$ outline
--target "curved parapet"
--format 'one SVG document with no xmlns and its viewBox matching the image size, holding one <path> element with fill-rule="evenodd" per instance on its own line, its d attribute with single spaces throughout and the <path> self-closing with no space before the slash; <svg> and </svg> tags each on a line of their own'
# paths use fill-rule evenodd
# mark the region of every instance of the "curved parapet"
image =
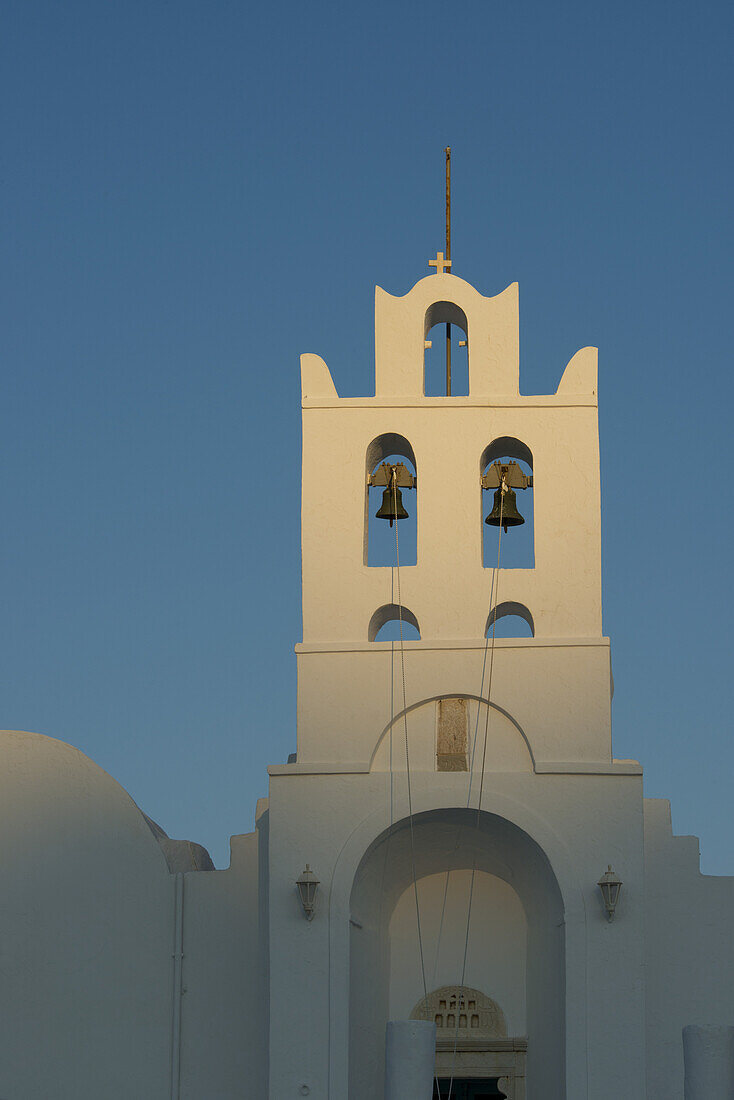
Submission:
<svg viewBox="0 0 734 1100">
<path fill-rule="evenodd" d="M 424 344 L 427 328 L 438 319 L 462 324 L 468 338 L 469 384 L 470 397 L 519 394 L 519 322 L 518 283 L 511 284 L 497 296 L 485 297 L 467 282 L 453 275 L 443 274 L 424 277 L 404 296 L 393 296 L 378 286 L 375 291 L 376 397 L 397 395 L 417 397 L 424 396 Z"/>
<path fill-rule="evenodd" d="M 578 350 L 568 363 L 565 369 L 557 389 L 557 395 L 589 395 L 596 396 L 598 380 L 598 349 L 592 346 L 588 346 Z"/>
<path fill-rule="evenodd" d="M 312 353 L 305 353 L 300 356 L 301 370 L 302 398 L 337 398 L 338 394 L 328 367 L 324 360 L 319 355 Z"/>
<path fill-rule="evenodd" d="M 172 839 L 154 822 L 147 815 L 143 815 L 148 825 L 156 839 L 166 859 L 169 869 L 172 873 L 204 870 L 207 871 L 216 870 L 208 850 L 201 845 L 192 841 Z"/>
</svg>

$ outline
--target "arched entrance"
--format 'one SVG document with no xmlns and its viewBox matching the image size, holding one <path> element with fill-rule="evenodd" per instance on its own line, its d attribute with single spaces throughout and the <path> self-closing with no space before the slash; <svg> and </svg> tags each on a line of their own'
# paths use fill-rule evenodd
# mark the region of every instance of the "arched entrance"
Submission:
<svg viewBox="0 0 734 1100">
<path fill-rule="evenodd" d="M 461 986 L 470 882 L 475 879 L 464 985 L 500 1007 L 506 1035 L 470 1035 L 473 1015 L 486 1020 L 486 1004 L 480 1013 L 478 995 L 472 1012 L 466 996 L 463 1010 L 457 1006 L 453 1020 L 460 1033 L 456 1051 L 447 1033 L 450 1010 L 446 1008 L 447 1029 L 438 1041 L 436 1070 L 439 1081 L 453 1070 L 467 1097 L 505 1095 L 514 1100 L 561 1100 L 565 1095 L 564 1069 L 565 1017 L 563 906 L 556 878 L 542 849 L 527 833 L 505 819 L 483 810 L 478 823 L 476 810 L 440 809 L 415 815 L 412 832 L 406 819 L 384 832 L 365 853 L 355 876 L 351 896 L 349 1060 L 349 1100 L 379 1100 L 383 1087 L 385 1022 L 391 1018 L 407 1018 L 422 1001 L 430 1015 L 432 994 Z M 423 967 L 418 944 L 413 867 L 416 875 L 423 944 Z M 485 1092 L 496 1085 L 503 1091 Z"/>
</svg>

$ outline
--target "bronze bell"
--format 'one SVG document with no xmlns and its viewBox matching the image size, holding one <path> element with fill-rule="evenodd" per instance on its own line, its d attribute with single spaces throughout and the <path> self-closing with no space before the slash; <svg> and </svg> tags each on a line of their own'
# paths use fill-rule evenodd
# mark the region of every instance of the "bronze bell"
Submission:
<svg viewBox="0 0 734 1100">
<path fill-rule="evenodd" d="M 391 528 L 394 521 L 410 517 L 403 505 L 400 488 L 395 487 L 395 489 L 388 487 L 384 489 L 382 503 L 379 509 L 375 514 L 376 518 L 389 520 Z"/>
<path fill-rule="evenodd" d="M 494 492 L 494 502 L 492 510 L 485 520 L 488 525 L 495 526 L 502 526 L 506 534 L 508 527 L 522 525 L 525 521 L 517 509 L 516 502 L 516 495 L 513 489 L 507 488 L 505 494 L 504 502 L 502 502 L 502 488 L 500 487 Z"/>
</svg>

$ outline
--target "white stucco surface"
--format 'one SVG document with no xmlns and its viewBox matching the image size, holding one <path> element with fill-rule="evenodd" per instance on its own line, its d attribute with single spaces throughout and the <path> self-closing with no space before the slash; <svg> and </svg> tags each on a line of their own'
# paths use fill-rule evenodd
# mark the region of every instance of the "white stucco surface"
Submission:
<svg viewBox="0 0 734 1100">
<path fill-rule="evenodd" d="M 435 1054 L 436 1027 L 428 1022 L 412 1020 L 389 1021 L 386 1030 L 386 1049 L 385 1100 L 431 1100 L 433 1088 L 433 1070 Z"/>
<path fill-rule="evenodd" d="M 164 1095 L 169 1075 L 170 1049 L 171 953 L 173 890 L 165 859 L 142 814 L 123 790 L 84 755 L 65 744 L 39 735 L 6 731 L 0 744 L 0 819 L 4 845 L 0 907 L 2 950 L 0 958 L 0 1033 L 4 1038 L 0 1067 L 0 1095 L 25 1100 L 77 1100 L 81 1095 L 124 1099 L 134 1095 Z"/>
<path fill-rule="evenodd" d="M 730 1100 L 734 1095 L 734 1026 L 704 1027 L 689 1025 L 683 1029 L 683 1042 L 685 1073 L 685 1100 Z"/>
<path fill-rule="evenodd" d="M 4 844 L 0 908 L 0 1096 L 8 1100 L 238 1100 L 247 1097 L 385 1100 L 386 1023 L 402 1024 L 468 985 L 474 1000 L 452 1062 L 469 1076 L 498 1080 L 510 1100 L 684 1100 L 684 1027 L 727 1028 L 734 1022 L 734 879 L 700 875 L 697 838 L 673 836 L 667 802 L 644 799 L 640 764 L 615 760 L 612 752 L 610 645 L 601 628 L 600 499 L 595 348 L 582 348 L 565 367 L 555 395 L 520 395 L 518 286 L 487 299 L 458 277 L 441 273 L 421 280 L 402 298 L 376 290 L 376 383 L 373 397 L 340 399 L 328 367 L 317 354 L 302 357 L 303 453 L 303 640 L 296 645 L 298 675 L 297 754 L 269 769 L 269 796 L 256 806 L 256 831 L 232 838 L 230 867 L 217 872 L 199 845 L 166 838 L 110 776 L 71 746 L 32 733 L 0 733 L 0 822 Z M 534 636 L 486 642 L 493 571 L 482 566 L 482 470 L 491 448 L 527 460 L 533 471 L 534 567 L 498 570 L 494 600 L 519 607 Z M 374 642 L 375 612 L 395 601 L 396 570 L 367 564 L 368 473 L 391 453 L 406 454 L 417 473 L 417 561 L 399 572 L 401 597 L 419 625 L 420 641 Z M 423 383 L 424 335 L 437 318 L 460 317 L 468 332 L 469 396 L 425 397 Z M 688 1098 L 698 1100 L 728 1057 L 708 1058 L 723 1033 L 687 1031 Z M 466 751 L 453 751 L 450 771 L 439 766 L 441 708 L 466 718 Z M 597 882 L 610 863 L 623 881 L 615 920 L 607 921 Z M 320 881 L 313 919 L 306 921 L 294 883 L 308 863 Z M 450 1012 L 437 1010 L 436 1066 L 445 1066 Z M 409 1057 L 397 1054 L 388 1077 L 405 1094 Z M 559 483 L 573 485 L 573 509 L 557 507 Z M 340 509 L 332 509 L 333 479 L 323 471 L 339 471 Z"/>
</svg>

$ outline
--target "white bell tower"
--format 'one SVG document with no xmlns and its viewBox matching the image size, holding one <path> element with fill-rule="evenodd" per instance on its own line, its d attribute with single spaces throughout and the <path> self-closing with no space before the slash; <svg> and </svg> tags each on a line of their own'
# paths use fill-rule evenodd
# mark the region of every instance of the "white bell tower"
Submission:
<svg viewBox="0 0 734 1100">
<path fill-rule="evenodd" d="M 383 1100 L 386 1020 L 428 1019 L 437 1025 L 436 1080 L 449 1080 L 454 1068 L 454 1034 L 460 1045 L 465 1084 L 473 1076 L 500 1083 L 510 1100 L 604 1100 L 614 1094 L 641 1100 L 644 1092 L 642 771 L 636 762 L 612 760 L 610 642 L 602 636 L 596 349 L 584 348 L 571 359 L 554 394 L 521 396 L 519 386 L 518 289 L 515 283 L 493 298 L 448 271 L 440 253 L 434 269 L 402 297 L 377 289 L 375 302 L 375 396 L 340 399 L 326 363 L 317 354 L 302 355 L 303 481 L 302 482 L 303 639 L 298 645 L 297 754 L 271 769 L 268 818 L 271 1097 L 297 1095 L 297 1088 L 332 1100 Z M 463 329 L 468 364 L 468 390 L 463 396 L 426 393 L 427 337 L 436 324 Z M 383 497 L 381 517 L 401 516 L 394 564 L 376 564 L 370 525 L 389 526 L 375 516 L 381 487 L 399 472 L 404 516 L 395 494 Z M 487 528 L 485 518 L 500 480 L 517 490 L 516 526 Z M 611 863 L 624 882 L 623 917 L 610 924 L 599 897 L 599 877 Z M 294 882 L 308 864 L 320 885 L 308 918 L 294 898 Z M 534 546 L 523 568 L 512 564 L 512 546 L 532 529 Z M 492 624 L 512 614 L 523 636 L 496 637 Z M 402 621 L 403 641 L 384 638 L 381 628 Z M 493 554 L 485 554 L 485 531 L 492 532 Z"/>
<path fill-rule="evenodd" d="M 608 643 L 601 635 L 600 506 L 595 348 L 583 348 L 568 363 L 555 395 L 524 396 L 519 393 L 518 287 L 514 283 L 495 297 L 485 297 L 461 279 L 442 270 L 441 254 L 435 270 L 401 298 L 376 289 L 375 316 L 376 376 L 375 397 L 340 399 L 325 361 L 313 354 L 302 355 L 303 457 L 302 533 L 303 643 L 298 646 L 299 674 L 298 761 L 368 762 L 374 750 L 374 732 L 384 714 L 390 644 L 373 640 L 378 626 L 396 614 L 393 569 L 367 562 L 367 481 L 376 464 L 395 451 L 404 456 L 416 470 L 416 490 L 405 495 L 407 504 L 417 509 L 417 562 L 400 568 L 402 613 L 419 627 L 420 640 L 406 643 L 408 688 L 434 696 L 477 691 L 477 667 L 493 615 L 513 611 L 531 624 L 533 638 L 496 641 L 498 702 L 535 733 L 532 752 L 538 766 L 574 761 L 610 762 L 610 672 Z M 532 493 L 534 513 L 534 568 L 500 568 L 491 607 L 493 571 L 482 563 L 483 506 L 481 477 L 489 462 L 504 456 L 522 460 L 532 468 L 533 489 L 517 498 L 521 508 Z M 424 347 L 429 328 L 441 321 L 463 325 L 468 336 L 469 395 L 433 398 L 424 394 Z M 357 728 L 349 718 L 357 705 L 362 719 Z M 559 507 L 560 499 L 573 500 L 573 507 Z M 512 529 L 503 537 L 511 547 Z"/>
</svg>

